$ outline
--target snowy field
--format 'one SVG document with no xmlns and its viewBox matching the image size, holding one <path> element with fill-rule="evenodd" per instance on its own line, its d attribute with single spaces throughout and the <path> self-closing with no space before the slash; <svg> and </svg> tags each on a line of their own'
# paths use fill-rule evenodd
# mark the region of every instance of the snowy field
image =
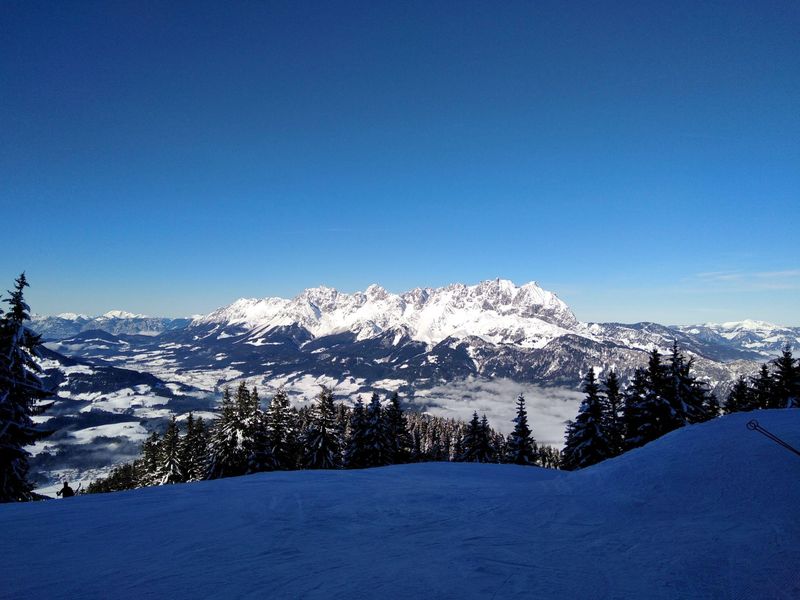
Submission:
<svg viewBox="0 0 800 600">
<path fill-rule="evenodd" d="M 744 427 L 751 417 L 791 443 L 800 447 L 800 410 L 737 414 L 674 432 L 648 446 L 584 471 L 569 473 L 506 465 L 428 463 L 359 471 L 270 473 L 239 478 L 29 504 L 0 506 L 0 596 L 7 598 L 356 598 L 715 599 L 800 599 L 800 458 Z"/>
</svg>

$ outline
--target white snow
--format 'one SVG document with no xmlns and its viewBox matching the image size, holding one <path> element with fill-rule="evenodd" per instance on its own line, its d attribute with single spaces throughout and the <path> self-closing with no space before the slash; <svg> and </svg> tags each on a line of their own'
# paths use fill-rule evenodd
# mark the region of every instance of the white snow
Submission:
<svg viewBox="0 0 800 600">
<path fill-rule="evenodd" d="M 371 285 L 363 292 L 347 294 L 325 286 L 306 290 L 293 299 L 271 298 L 259 299 L 241 299 L 192 322 L 192 326 L 209 325 L 243 327 L 249 331 L 254 345 L 259 345 L 260 336 L 276 327 L 299 324 L 317 337 L 347 331 L 357 333 L 357 339 L 367 339 L 386 331 L 393 331 L 396 345 L 404 333 L 416 340 L 435 344 L 449 337 L 477 336 L 494 343 L 512 340 L 523 347 L 541 347 L 554 338 L 571 332 L 569 328 L 577 325 L 577 320 L 564 302 L 552 293 L 531 282 L 518 287 L 510 281 L 497 278 L 474 285 L 454 284 L 440 288 L 418 288 L 402 294 L 393 294 L 376 285 Z"/>
<path fill-rule="evenodd" d="M 641 449 L 583 471 L 569 473 L 508 465 L 428 463 L 358 471 L 310 471 L 270 473 L 231 479 L 35 503 L 0 506 L 0 579 L 4 598 L 143 598 L 372 598 L 701 599 L 732 598 L 787 599 L 800 597 L 800 521 L 795 517 L 800 496 L 800 459 L 744 426 L 754 415 L 770 430 L 800 447 L 800 410 L 782 410 L 733 415 L 676 431 Z"/>
<path fill-rule="evenodd" d="M 104 425 L 86 428 L 72 432 L 71 436 L 76 443 L 83 444 L 92 443 L 97 437 L 124 437 L 131 441 L 143 441 L 147 436 L 147 432 L 141 424 L 137 422 L 124 422 Z"/>
<path fill-rule="evenodd" d="M 141 314 L 137 314 L 129 312 L 122 310 L 112 310 L 103 314 L 100 318 L 113 319 L 141 319 L 148 318 L 147 315 Z"/>
</svg>

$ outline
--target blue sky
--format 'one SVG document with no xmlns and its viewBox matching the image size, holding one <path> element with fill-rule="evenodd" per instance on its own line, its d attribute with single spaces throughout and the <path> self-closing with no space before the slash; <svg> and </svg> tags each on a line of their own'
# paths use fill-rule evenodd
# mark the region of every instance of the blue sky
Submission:
<svg viewBox="0 0 800 600">
<path fill-rule="evenodd" d="M 0 276 L 7 283 L 24 268 L 32 283 L 29 298 L 35 312 L 104 312 L 112 307 L 166 316 L 205 312 L 243 296 L 289 295 L 320 283 L 351 291 L 377 281 L 391 291 L 500 277 L 537 282 L 559 294 L 582 319 L 684 323 L 755 318 L 800 325 L 800 35 L 800 5 L 794 2 L 465 2 L 115 2 L 5 2 L 0 7 L 0 191 L 3 237 Z"/>
</svg>

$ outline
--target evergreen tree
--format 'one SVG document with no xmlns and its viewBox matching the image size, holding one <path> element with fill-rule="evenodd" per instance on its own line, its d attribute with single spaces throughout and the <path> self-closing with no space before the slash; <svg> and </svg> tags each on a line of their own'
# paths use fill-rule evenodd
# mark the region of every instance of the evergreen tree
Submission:
<svg viewBox="0 0 800 600">
<path fill-rule="evenodd" d="M 506 450 L 505 455 L 508 462 L 521 465 L 530 465 L 535 463 L 536 459 L 534 446 L 534 442 L 531 436 L 531 430 L 528 425 L 527 412 L 525 406 L 525 400 L 523 394 L 519 394 L 516 403 L 517 412 L 516 417 L 512 420 L 515 424 L 513 432 L 509 436 L 506 445 Z"/>
<path fill-rule="evenodd" d="M 710 398 L 710 394 L 705 386 L 694 377 L 691 372 L 693 359 L 686 360 L 675 342 L 673 346 L 667 373 L 668 377 L 665 388 L 661 392 L 668 400 L 672 409 L 671 424 L 666 426 L 673 429 L 688 424 L 704 421 L 710 418 L 717 416 L 719 408 L 715 400 Z"/>
<path fill-rule="evenodd" d="M 557 449 L 551 446 L 543 445 L 545 446 L 539 446 L 537 450 L 537 462 L 541 467 L 555 469 L 560 469 L 562 465 L 561 452 Z"/>
<path fill-rule="evenodd" d="M 272 398 L 267 414 L 268 430 L 268 445 L 272 469 L 279 470 L 294 469 L 297 463 L 297 445 L 298 427 L 296 414 L 292 409 L 288 396 L 282 388 Z"/>
<path fill-rule="evenodd" d="M 605 393 L 605 421 L 604 426 L 613 456 L 617 456 L 623 452 L 625 435 L 624 426 L 622 415 L 624 401 L 619 380 L 614 370 L 611 370 L 603 382 L 603 386 Z"/>
<path fill-rule="evenodd" d="M 626 444 L 628 448 L 644 445 L 679 427 L 684 424 L 684 418 L 687 412 L 682 409 L 676 410 L 673 405 L 678 401 L 674 392 L 675 382 L 670 378 L 670 374 L 661 362 L 661 357 L 657 350 L 652 350 L 647 370 L 637 370 L 634 376 L 625 401 L 624 418 L 626 429 Z"/>
<path fill-rule="evenodd" d="M 480 450 L 482 433 L 481 428 L 481 423 L 477 411 L 474 411 L 471 419 L 462 437 L 461 445 L 464 450 L 458 460 L 465 462 L 480 462 Z"/>
<path fill-rule="evenodd" d="M 346 448 L 344 454 L 344 466 L 347 468 L 363 468 L 368 466 L 367 446 L 366 435 L 366 415 L 363 402 L 359 396 L 356 402 L 351 413 L 350 424 L 349 422 Z"/>
<path fill-rule="evenodd" d="M 174 414 L 161 440 L 159 456 L 160 462 L 157 475 L 158 485 L 180 483 L 186 480 L 184 465 L 181 462 L 181 443 L 178 426 Z"/>
<path fill-rule="evenodd" d="M 800 407 L 800 369 L 792 355 L 791 347 L 787 345 L 783 350 L 781 356 L 774 360 L 775 370 L 772 381 L 772 398 L 771 406 L 777 408 L 796 408 Z"/>
<path fill-rule="evenodd" d="M 87 494 L 105 493 L 135 489 L 139 483 L 139 461 L 117 465 L 110 471 L 108 476 L 104 478 L 90 482 L 86 489 Z"/>
<path fill-rule="evenodd" d="M 157 477 L 161 461 L 161 442 L 159 434 L 153 430 L 142 445 L 140 467 L 138 474 L 137 487 L 143 487 L 155 485 L 157 481 Z"/>
<path fill-rule="evenodd" d="M 209 462 L 206 477 L 212 479 L 235 476 L 244 474 L 247 466 L 247 458 L 242 445 L 242 437 L 243 427 L 240 417 L 239 409 L 242 403 L 242 398 L 233 399 L 230 392 L 229 388 L 225 388 L 220 411 L 220 415 L 214 426 L 209 445 Z"/>
<path fill-rule="evenodd" d="M 613 455 L 612 448 L 604 428 L 605 417 L 603 400 L 600 395 L 600 389 L 594 374 L 594 370 L 590 368 L 584 380 L 583 389 L 585 396 L 576 419 L 569 423 L 563 455 L 564 468 L 571 470 L 583 468 L 600 462 Z"/>
<path fill-rule="evenodd" d="M 417 462 L 421 462 L 423 459 L 422 445 L 421 440 L 421 436 L 419 430 L 415 429 L 411 435 L 412 442 L 410 456 L 410 462 L 416 463 Z"/>
<path fill-rule="evenodd" d="M 479 462 L 495 462 L 498 454 L 493 432 L 489 425 L 488 418 L 483 413 L 480 424 L 480 431 L 477 456 Z M 502 444 L 502 437 L 499 442 Z"/>
<path fill-rule="evenodd" d="M 713 393 L 706 393 L 705 400 L 703 407 L 702 420 L 705 421 L 718 417 L 721 413 L 721 408 L 717 396 Z"/>
<path fill-rule="evenodd" d="M 752 399 L 752 393 L 745 378 L 740 376 L 729 393 L 723 405 L 723 409 L 726 414 L 737 412 L 750 410 Z"/>
<path fill-rule="evenodd" d="M 24 273 L 16 279 L 14 288 L 5 301 L 10 307 L 5 315 L 0 309 L 0 502 L 26 501 L 33 498 L 32 485 L 27 481 L 29 452 L 25 448 L 53 433 L 36 426 L 31 417 L 40 414 L 51 405 L 41 402 L 52 395 L 44 386 L 39 376 L 41 369 L 34 359 L 39 356 L 40 337 L 32 333 L 24 324 L 30 319 L 29 308 L 24 299 L 24 289 L 28 284 Z"/>
<path fill-rule="evenodd" d="M 401 407 L 398 395 L 396 391 L 392 396 L 385 410 L 385 418 L 387 434 L 390 445 L 390 462 L 394 464 L 399 464 L 409 462 L 412 449 L 412 442 L 405 416 Z"/>
<path fill-rule="evenodd" d="M 763 364 L 757 377 L 752 380 L 752 408 L 764 409 L 773 408 L 777 408 L 775 401 L 775 396 L 773 393 L 773 380 L 767 365 Z"/>
<path fill-rule="evenodd" d="M 250 392 L 246 393 L 247 402 L 244 404 L 246 413 L 243 417 L 243 427 L 244 437 L 243 446 L 246 457 L 247 466 L 246 473 L 255 473 L 270 470 L 272 466 L 272 457 L 269 440 L 267 415 L 261 408 L 259 395 L 255 385 Z M 246 388 L 241 387 L 241 395 L 245 396 Z"/>
<path fill-rule="evenodd" d="M 186 481 L 198 481 L 204 477 L 207 469 L 206 460 L 206 456 L 208 451 L 207 444 L 207 432 L 202 418 L 195 419 L 191 412 L 186 420 L 186 433 L 181 442 L 181 463 L 183 466 Z"/>
<path fill-rule="evenodd" d="M 341 434 L 336 421 L 336 410 L 331 390 L 323 386 L 317 398 L 312 417 L 312 422 L 304 433 L 304 451 L 303 464 L 306 469 L 333 469 L 341 466 L 341 453 L 342 443 Z"/>
<path fill-rule="evenodd" d="M 366 466 L 371 467 L 384 466 L 391 463 L 391 447 L 383 417 L 382 407 L 377 393 L 373 393 L 371 400 L 366 410 L 365 426 L 364 431 L 364 441 L 366 462 Z"/>
</svg>

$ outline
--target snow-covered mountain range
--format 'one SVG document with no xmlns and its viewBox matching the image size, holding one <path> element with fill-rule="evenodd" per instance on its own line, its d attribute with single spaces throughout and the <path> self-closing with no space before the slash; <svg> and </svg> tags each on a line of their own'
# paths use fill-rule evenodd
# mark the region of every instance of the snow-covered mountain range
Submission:
<svg viewBox="0 0 800 600">
<path fill-rule="evenodd" d="M 400 392 L 404 399 L 422 409 L 462 417 L 476 407 L 500 425 L 512 417 L 514 396 L 522 390 L 542 411 L 536 434 L 547 431 L 546 443 L 559 443 L 563 421 L 574 416 L 580 380 L 590 367 L 602 372 L 614 368 L 624 379 L 647 360 L 647 353 L 654 348 L 667 352 L 675 340 L 693 358 L 696 372 L 722 394 L 737 376 L 754 372 L 787 344 L 800 345 L 800 329 L 752 321 L 679 327 L 648 323 L 581 323 L 562 299 L 532 282 L 519 286 L 499 278 L 474 285 L 455 284 L 439 288 L 419 288 L 397 295 L 376 285 L 350 295 L 327 287 L 309 288 L 294 298 L 242 299 L 195 319 L 160 319 L 116 311 L 95 318 L 76 315 L 34 318 L 32 327 L 44 335 L 50 354 L 45 364 L 49 383 L 57 386 L 59 399 L 53 423 L 62 433 L 42 444 L 40 460 L 52 473 L 70 463 L 80 446 L 72 438 L 95 439 L 99 430 L 116 445 L 116 431 L 142 431 L 132 426 L 158 427 L 171 412 L 206 410 L 219 396 L 221 388 L 244 379 L 262 389 L 265 397 L 281 386 L 297 399 L 311 398 L 324 383 L 340 398 L 354 398 L 357 394 Z M 82 462 L 84 468 L 100 467 L 107 458 Z"/>
<path fill-rule="evenodd" d="M 62 313 L 54 316 L 32 315 L 32 328 L 42 335 L 45 340 L 56 340 L 66 338 L 88 330 L 100 330 L 115 334 L 132 334 L 154 336 L 169 330 L 183 328 L 192 321 L 188 318 L 169 318 L 151 317 L 120 310 L 111 310 L 100 316 L 90 316 L 73 313 Z"/>
<path fill-rule="evenodd" d="M 392 331 L 432 346 L 448 338 L 460 339 L 476 335 L 488 343 L 513 344 L 526 348 L 541 347 L 552 339 L 576 329 L 580 325 L 569 307 L 553 293 L 543 289 L 533 282 L 517 287 L 511 281 L 498 279 L 470 286 L 455 284 L 440 288 L 418 288 L 402 294 L 391 294 L 378 285 L 371 285 L 363 292 L 348 294 L 326 287 L 307 289 L 295 298 L 242 299 L 193 321 L 190 326 L 196 328 L 212 325 L 225 330 L 232 327 L 250 332 L 249 338 L 255 344 L 274 328 L 297 325 L 304 328 L 316 338 L 347 332 L 356 333 L 356 340 L 365 340 Z"/>
</svg>

